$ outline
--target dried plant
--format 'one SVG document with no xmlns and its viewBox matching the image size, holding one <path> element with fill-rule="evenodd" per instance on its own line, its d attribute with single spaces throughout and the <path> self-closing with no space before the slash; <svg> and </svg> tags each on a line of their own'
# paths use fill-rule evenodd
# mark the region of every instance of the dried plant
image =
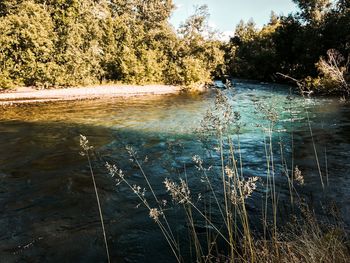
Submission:
<svg viewBox="0 0 350 263">
<path fill-rule="evenodd" d="M 294 181 L 297 181 L 300 185 L 304 185 L 304 178 L 301 171 L 299 170 L 298 166 L 296 166 L 294 172 Z"/>
<path fill-rule="evenodd" d="M 80 146 L 83 150 L 80 154 L 87 157 L 88 162 L 90 170 L 91 177 L 93 182 L 94 189 L 96 197 L 97 204 L 99 212 L 100 220 L 101 223 L 104 240 L 107 257 L 108 262 L 112 262 L 110 261 L 110 257 L 107 239 L 104 222 L 102 210 L 99 197 L 98 190 L 96 184 L 92 166 L 90 159 L 90 153 L 89 153 L 93 148 L 89 143 L 88 139 L 84 135 L 80 135 Z"/>
<path fill-rule="evenodd" d="M 167 178 L 162 182 L 171 199 L 173 207 L 165 200 L 161 200 L 157 197 L 147 176 L 143 169 L 136 152 L 132 147 L 126 147 L 129 159 L 138 166 L 145 180 L 146 187 L 129 183 L 129 177 L 115 164 L 106 163 L 105 165 L 110 175 L 118 185 L 125 183 L 138 198 L 148 211 L 148 216 L 158 225 L 178 262 L 184 262 L 178 242 L 167 219 L 169 209 L 183 209 L 191 239 L 191 246 L 197 262 L 297 262 L 324 263 L 339 262 L 344 263 L 350 258 L 344 239 L 333 232 L 323 232 L 314 218 L 308 213 L 306 221 L 301 224 L 296 220 L 294 233 L 280 232 L 277 222 L 278 198 L 275 181 L 276 167 L 273 146 L 274 142 L 273 137 L 274 129 L 279 117 L 275 109 L 259 102 L 255 106 L 269 124 L 264 130 L 266 136 L 264 146 L 267 167 L 266 178 L 248 177 L 244 174 L 243 163 L 240 148 L 240 114 L 234 111 L 229 99 L 224 92 L 219 91 L 216 97 L 214 105 L 207 113 L 201 123 L 200 133 L 218 136 L 218 147 L 210 148 L 220 154 L 220 168 L 206 164 L 206 160 L 197 155 L 192 156 L 196 172 L 200 173 L 201 189 L 192 188 L 188 181 L 186 173 L 177 180 Z M 251 225 L 251 215 L 247 209 L 247 206 L 262 184 L 267 188 L 260 191 L 266 200 L 262 209 L 264 234 L 260 236 L 254 236 Z M 291 205 L 299 196 L 293 182 L 304 185 L 304 177 L 298 166 L 294 166 L 294 161 L 290 169 L 285 161 L 282 165 L 288 181 L 291 195 L 295 194 L 296 198 L 291 198 Z M 205 225 L 206 233 L 206 240 L 201 237 L 197 230 L 198 222 Z M 87 152 L 91 149 L 86 138 L 82 136 L 81 141 L 82 148 Z M 306 212 L 305 207 L 298 207 L 302 213 Z M 280 141 L 281 155 L 284 147 Z M 268 212 L 268 209 L 272 209 L 272 218 Z M 224 254 L 220 249 L 223 242 Z M 221 177 L 221 184 L 217 179 Z M 214 215 L 212 210 L 217 211 Z"/>
<path fill-rule="evenodd" d="M 350 57 L 346 60 L 339 51 L 333 49 L 327 50 L 327 60 L 323 56 L 317 64 L 318 69 L 325 79 L 334 82 L 334 85 L 338 86 L 340 90 L 344 91 L 348 97 L 350 94 L 350 86 L 348 80 L 349 71 Z"/>
<path fill-rule="evenodd" d="M 206 114 L 201 122 L 200 127 L 198 130 L 199 132 L 207 134 L 222 134 L 228 130 L 233 124 L 237 124 L 240 119 L 240 115 L 239 112 L 234 111 L 233 106 L 230 102 L 227 96 L 224 95 L 223 91 L 218 90 L 216 96 L 214 104 L 206 113 Z"/>
<path fill-rule="evenodd" d="M 177 183 L 170 180 L 171 179 L 166 178 L 164 182 L 165 187 L 167 192 L 169 192 L 173 200 L 174 201 L 180 204 L 184 204 L 190 202 L 191 200 L 190 191 L 188 185 L 184 180 L 180 178 L 180 182 L 178 185 Z"/>
</svg>

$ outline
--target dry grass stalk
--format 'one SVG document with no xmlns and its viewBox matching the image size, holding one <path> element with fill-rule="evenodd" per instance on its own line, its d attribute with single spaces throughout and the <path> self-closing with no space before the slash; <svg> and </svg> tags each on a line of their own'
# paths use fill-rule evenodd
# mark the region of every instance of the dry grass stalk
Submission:
<svg viewBox="0 0 350 263">
<path fill-rule="evenodd" d="M 178 182 L 168 178 L 164 181 L 165 188 L 174 204 L 183 208 L 188 222 L 188 230 L 192 239 L 196 258 L 196 262 L 245 262 L 278 262 L 313 263 L 350 262 L 349 248 L 346 244 L 347 237 L 344 236 L 345 230 L 336 228 L 323 229 L 311 213 L 305 213 L 305 220 L 301 223 L 296 220 L 288 230 L 280 231 L 277 223 L 278 195 L 276 190 L 273 139 L 274 126 L 278 120 L 278 116 L 274 110 L 266 107 L 262 104 L 257 107 L 264 115 L 268 123 L 264 130 L 266 136 L 264 145 L 266 154 L 267 174 L 265 201 L 265 208 L 263 218 L 264 236 L 255 236 L 250 225 L 250 214 L 246 208 L 246 204 L 259 186 L 259 181 L 257 177 L 248 177 L 243 174 L 243 165 L 240 147 L 239 131 L 240 127 L 240 115 L 234 112 L 227 98 L 219 91 L 214 106 L 207 114 L 202 124 L 202 131 L 217 135 L 219 139 L 219 146 L 216 150 L 220 153 L 222 184 L 219 192 L 208 173 L 212 167 L 207 168 L 203 160 L 196 154 L 192 159 L 198 172 L 202 173 L 201 180 L 206 186 L 207 192 L 200 192 L 197 200 L 195 192 L 191 189 L 187 179 L 180 178 Z M 137 164 L 154 199 L 156 206 L 151 206 L 145 195 L 146 189 L 130 184 L 128 179 L 117 166 L 106 163 L 106 167 L 117 184 L 125 183 L 147 209 L 150 217 L 158 225 L 176 258 L 177 262 L 184 262 L 180 252 L 179 245 L 172 232 L 172 228 L 166 219 L 167 209 L 163 209 L 168 202 L 164 200 L 159 200 L 152 188 L 151 184 L 137 159 L 136 152 L 128 146 L 128 151 L 132 161 Z M 300 197 L 295 187 L 294 182 L 300 185 L 304 184 L 304 176 L 299 168 L 292 163 L 292 168 L 288 169 L 287 162 L 283 162 L 284 170 L 288 176 L 291 171 L 288 181 L 290 188 L 290 195 L 294 194 L 296 198 L 291 198 L 291 203 L 300 201 Z M 199 217 L 205 223 L 207 240 L 203 241 L 197 232 L 196 225 Z M 219 239 L 225 243 L 227 251 L 222 253 L 219 247 Z M 270 225 L 267 211 L 272 206 L 272 222 Z M 236 137 L 230 135 L 232 125 L 235 125 Z M 221 216 L 222 223 L 213 220 L 213 216 Z M 215 208 L 221 213 L 214 215 L 210 213 Z M 87 143 L 82 140 L 82 147 L 88 147 Z M 284 148 L 280 145 L 282 154 Z M 209 210 L 205 205 L 210 204 Z M 323 188 L 322 175 L 320 174 Z"/>
<path fill-rule="evenodd" d="M 82 156 L 86 156 L 88 161 L 91 177 L 92 179 L 97 202 L 102 229 L 107 257 L 108 262 L 110 263 L 110 257 L 108 245 L 105 228 L 102 210 L 100 202 L 100 200 L 96 184 L 92 166 L 90 159 L 90 155 L 89 153 L 93 148 L 93 147 L 89 145 L 89 141 L 88 140 L 84 135 L 80 135 L 80 145 L 83 150 L 81 153 Z"/>
</svg>

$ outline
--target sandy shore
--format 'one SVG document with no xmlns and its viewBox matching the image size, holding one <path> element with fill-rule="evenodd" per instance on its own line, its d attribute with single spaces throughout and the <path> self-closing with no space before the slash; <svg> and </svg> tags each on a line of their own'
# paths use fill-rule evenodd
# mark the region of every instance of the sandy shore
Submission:
<svg viewBox="0 0 350 263">
<path fill-rule="evenodd" d="M 103 85 L 105 86 L 82 87 L 55 89 L 39 90 L 32 88 L 19 88 L 15 90 L 7 92 L 0 92 L 0 105 L 7 105 L 29 103 L 36 103 L 54 101 L 65 101 L 72 100 L 91 99 L 117 97 L 123 97 L 147 95 L 156 95 L 176 93 L 181 91 L 181 87 L 166 85 L 147 85 L 143 86 L 123 85 Z"/>
</svg>

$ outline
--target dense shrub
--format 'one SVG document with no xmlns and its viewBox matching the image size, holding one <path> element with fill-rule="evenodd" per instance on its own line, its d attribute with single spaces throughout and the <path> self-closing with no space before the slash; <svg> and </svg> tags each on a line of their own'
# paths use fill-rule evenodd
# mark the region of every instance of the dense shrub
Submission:
<svg viewBox="0 0 350 263">
<path fill-rule="evenodd" d="M 325 72 L 325 63 L 322 68 L 320 63 L 327 56 L 327 52 L 334 49 L 338 50 L 346 60 L 341 63 L 344 72 L 348 70 L 349 65 L 345 63 L 350 54 L 350 10 L 349 1 L 340 0 L 336 1 L 320 0 L 307 1 L 303 0 L 293 0 L 299 6 L 299 12 L 285 16 L 278 16 L 272 13 L 270 22 L 261 29 L 257 28 L 253 21 L 238 23 L 234 36 L 226 47 L 225 60 L 229 75 L 237 77 L 269 81 L 274 80 L 282 81 L 275 73 L 280 72 L 296 79 L 304 80 L 305 88 L 313 89 L 318 92 L 350 94 L 343 82 L 335 79 Z M 344 76 L 345 80 L 349 86 L 349 78 Z"/>
<path fill-rule="evenodd" d="M 68 1 L 56 0 L 46 1 L 40 0 L 16 1 L 2 0 L 0 4 L 0 71 L 0 88 L 22 85 L 39 86 L 47 87 L 52 86 L 62 86 L 85 85 L 107 81 L 116 81 L 141 84 L 150 83 L 162 83 L 183 85 L 207 82 L 210 78 L 210 74 L 215 72 L 219 63 L 223 64 L 223 54 L 217 41 L 212 41 L 210 37 L 205 37 L 207 29 L 206 22 L 208 17 L 206 7 L 202 7 L 184 23 L 178 35 L 168 21 L 174 6 L 171 0 L 154 0 L 150 1 L 140 0 L 120 0 L 110 1 L 76 0 Z M 202 21 L 194 25 L 193 21 Z M 191 31 L 196 26 L 197 32 Z"/>
</svg>

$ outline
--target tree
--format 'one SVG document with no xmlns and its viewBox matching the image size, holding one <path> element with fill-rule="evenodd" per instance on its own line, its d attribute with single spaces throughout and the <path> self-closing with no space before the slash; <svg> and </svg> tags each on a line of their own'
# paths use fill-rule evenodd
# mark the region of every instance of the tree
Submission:
<svg viewBox="0 0 350 263">
<path fill-rule="evenodd" d="M 350 53 L 350 8 L 348 0 L 338 0 L 331 5 L 329 0 L 294 0 L 301 9 L 301 13 L 278 17 L 273 14 L 269 23 L 261 29 L 257 29 L 252 21 L 245 23 L 241 21 L 236 28 L 235 35 L 226 47 L 225 61 L 229 73 L 236 77 L 250 78 L 262 80 L 274 80 L 275 72 L 280 72 L 305 81 L 308 87 L 315 88 L 321 92 L 326 90 L 339 91 L 339 86 L 343 92 L 349 95 L 348 89 L 344 83 L 349 81 L 348 71 L 349 64 L 345 64 L 337 72 L 344 72 L 342 81 L 335 81 L 334 75 L 328 74 L 335 65 L 326 61 L 336 61 L 323 59 L 327 55 L 329 59 L 340 56 L 328 52 L 335 49 L 347 59 Z M 319 89 L 320 86 L 327 86 L 327 89 Z M 332 90 L 328 87 L 333 85 Z"/>
<path fill-rule="evenodd" d="M 312 23 L 316 23 L 320 22 L 323 17 L 325 13 L 330 7 L 331 5 L 330 0 L 293 0 L 298 6 L 301 10 L 300 16 L 306 21 Z"/>
<path fill-rule="evenodd" d="M 134 8 L 136 15 L 136 19 L 143 21 L 146 29 L 156 27 L 160 25 L 169 18 L 174 7 L 174 6 L 171 0 L 135 0 Z"/>
<path fill-rule="evenodd" d="M 178 32 L 181 38 L 181 43 L 179 49 L 179 58 L 182 71 L 185 76 L 184 80 L 186 85 L 192 85 L 200 81 L 208 82 L 213 74 L 218 71 L 218 67 L 222 67 L 224 63 L 224 52 L 219 41 L 215 40 L 215 34 L 208 26 L 208 21 L 209 15 L 207 5 L 196 7 L 195 13 L 186 20 L 180 27 Z"/>
<path fill-rule="evenodd" d="M 350 94 L 350 78 L 349 73 L 350 55 L 346 60 L 339 51 L 333 49 L 327 50 L 327 58 L 321 57 L 318 63 L 316 64 L 320 74 L 320 78 L 318 78 L 317 84 L 316 88 L 320 89 L 326 89 L 326 93 L 330 90 L 334 92 L 339 92 L 346 94 L 348 97 Z"/>
<path fill-rule="evenodd" d="M 52 59 L 54 51 L 54 44 L 56 40 L 56 36 L 50 16 L 46 9 L 41 5 L 30 1 L 26 1 L 16 7 L 16 12 L 0 18 L 0 32 L 3 32 L 0 36 L 0 62 L 3 72 L 17 84 L 33 85 L 42 84 L 46 82 L 50 82 L 50 71 L 52 67 L 55 67 L 55 63 Z"/>
<path fill-rule="evenodd" d="M 278 18 L 272 19 L 270 23 L 266 25 L 260 30 L 257 29 L 255 23 L 252 19 L 245 23 L 242 21 L 236 26 L 235 35 L 230 41 L 227 53 L 232 54 L 232 55 L 226 57 L 226 63 L 230 74 L 234 76 L 252 79 L 266 80 L 270 80 L 278 67 L 277 64 L 275 45 L 272 39 L 272 37 L 280 26 L 280 22 Z"/>
<path fill-rule="evenodd" d="M 86 85 L 104 81 L 121 81 L 131 83 L 150 83 L 161 82 L 169 84 L 191 84 L 209 81 L 211 77 L 223 63 L 223 52 L 221 43 L 212 37 L 213 33 L 207 27 L 208 12 L 206 7 L 199 7 L 195 14 L 188 19 L 183 26 L 179 37 L 168 21 L 174 6 L 172 0 L 31 0 L 0 0 L 0 29 L 2 33 L 0 37 L 0 83 L 1 87 L 12 85 L 60 86 Z"/>
</svg>

